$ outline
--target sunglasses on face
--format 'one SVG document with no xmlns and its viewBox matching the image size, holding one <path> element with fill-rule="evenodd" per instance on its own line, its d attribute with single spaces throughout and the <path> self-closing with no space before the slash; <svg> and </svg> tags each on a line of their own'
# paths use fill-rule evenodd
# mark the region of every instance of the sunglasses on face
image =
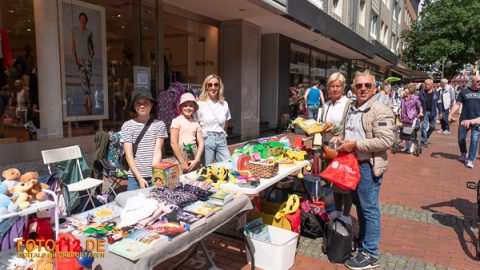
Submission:
<svg viewBox="0 0 480 270">
<path fill-rule="evenodd" d="M 216 88 L 219 87 L 219 83 L 207 83 L 207 87 L 209 88 L 214 87 Z"/>
<path fill-rule="evenodd" d="M 355 88 L 358 89 L 362 89 L 360 88 L 365 87 L 367 89 L 371 89 L 373 85 L 372 83 L 357 83 L 356 85 L 355 83 Z"/>
</svg>

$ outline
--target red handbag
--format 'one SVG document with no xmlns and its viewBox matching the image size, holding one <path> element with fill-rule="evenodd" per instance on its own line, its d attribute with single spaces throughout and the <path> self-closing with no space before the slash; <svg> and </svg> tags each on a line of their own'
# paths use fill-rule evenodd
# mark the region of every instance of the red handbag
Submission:
<svg viewBox="0 0 480 270">
<path fill-rule="evenodd" d="M 338 155 L 320 175 L 320 176 L 329 181 L 335 184 L 339 187 L 346 190 L 355 190 L 358 184 L 360 177 L 358 162 L 356 158 L 353 154 L 347 153 L 342 153 Z"/>
</svg>

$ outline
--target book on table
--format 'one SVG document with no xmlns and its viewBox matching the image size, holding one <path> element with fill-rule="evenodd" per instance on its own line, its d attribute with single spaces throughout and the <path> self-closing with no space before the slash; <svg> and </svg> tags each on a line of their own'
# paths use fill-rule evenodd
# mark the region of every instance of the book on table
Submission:
<svg viewBox="0 0 480 270">
<path fill-rule="evenodd" d="M 194 229 L 206 223 L 206 219 L 204 215 L 189 212 L 182 209 L 178 210 L 170 213 L 165 216 L 168 221 L 172 223 L 177 223 L 185 227 L 186 230 L 189 231 Z"/>
<path fill-rule="evenodd" d="M 108 251 L 109 251 L 133 261 L 135 261 L 152 250 L 152 246 L 136 240 L 128 238 L 125 238 L 113 244 L 108 246 Z"/>
<path fill-rule="evenodd" d="M 72 216 L 85 225 L 89 224 L 89 215 L 92 219 L 92 222 L 97 223 L 105 223 L 120 216 L 122 208 L 114 202 L 111 202 L 92 209 Z"/>
<path fill-rule="evenodd" d="M 213 204 L 222 206 L 233 200 L 234 196 L 235 195 L 231 192 L 227 190 L 218 190 L 218 191 L 211 195 L 209 198 L 208 202 Z"/>
<path fill-rule="evenodd" d="M 166 237 L 170 241 L 175 237 L 182 233 L 186 231 L 186 227 L 167 221 L 169 220 L 160 220 L 144 228 L 155 233 L 160 234 Z"/>
<path fill-rule="evenodd" d="M 208 202 L 201 201 L 197 201 L 183 208 L 187 211 L 194 213 L 203 215 L 207 217 L 222 209 L 222 207 Z"/>
<path fill-rule="evenodd" d="M 166 240 L 168 238 L 167 237 L 157 232 L 152 230 L 147 227 L 140 229 L 133 232 L 128 235 L 127 238 L 131 239 L 147 244 L 151 245 L 152 244 L 162 240 L 162 239 Z"/>
</svg>

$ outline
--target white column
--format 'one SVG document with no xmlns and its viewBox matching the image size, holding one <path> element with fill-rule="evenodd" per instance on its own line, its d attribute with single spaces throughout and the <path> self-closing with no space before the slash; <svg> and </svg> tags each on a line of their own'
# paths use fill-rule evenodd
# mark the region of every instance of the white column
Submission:
<svg viewBox="0 0 480 270">
<path fill-rule="evenodd" d="M 40 117 L 40 126 L 47 130 L 48 138 L 59 138 L 63 137 L 62 104 L 62 92 L 60 56 L 58 14 L 57 1 L 53 1 L 33 0 L 34 10 L 34 16 L 36 35 L 36 47 L 37 63 Z"/>
</svg>

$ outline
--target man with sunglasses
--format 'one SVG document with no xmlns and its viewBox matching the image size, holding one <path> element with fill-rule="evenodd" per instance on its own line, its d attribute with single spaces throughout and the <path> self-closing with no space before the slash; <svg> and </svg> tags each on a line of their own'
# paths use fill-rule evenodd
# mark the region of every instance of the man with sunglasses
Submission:
<svg viewBox="0 0 480 270">
<path fill-rule="evenodd" d="M 441 101 L 439 104 L 440 98 L 440 92 L 434 90 L 433 86 L 433 82 L 430 78 L 424 81 L 424 90 L 420 91 L 419 95 L 423 110 L 424 114 L 421 125 L 421 139 L 420 143 L 425 146 L 428 145 L 428 140 L 435 129 L 437 118 L 443 111 Z"/>
<path fill-rule="evenodd" d="M 460 116 L 460 124 L 466 120 L 472 120 L 480 117 L 480 76 L 477 75 L 472 78 L 472 83 L 471 87 L 468 87 L 461 90 L 457 98 L 456 102 L 453 106 L 448 116 L 448 120 L 451 121 L 453 115 L 458 109 L 461 103 L 463 107 Z M 461 154 L 459 158 L 460 161 L 466 161 L 466 168 L 473 168 L 473 164 L 478 146 L 478 142 L 480 137 L 480 125 L 473 123 L 474 124 L 463 125 L 459 125 L 458 132 L 458 142 Z M 469 151 L 467 157 L 466 138 L 469 130 L 471 130 L 471 135 Z"/>
<path fill-rule="evenodd" d="M 353 200 L 356 206 L 359 226 L 359 238 L 361 249 L 356 256 L 348 260 L 345 264 L 349 269 L 368 269 L 378 267 L 380 232 L 380 221 L 379 190 L 383 176 L 388 166 L 387 151 L 394 141 L 394 116 L 392 110 L 374 98 L 375 90 L 375 77 L 368 71 L 356 73 L 353 85 L 353 92 L 357 98 L 350 107 L 345 126 L 344 139 L 337 151 L 343 152 L 354 153 L 358 160 L 361 178 L 357 187 L 353 194 Z"/>
</svg>

